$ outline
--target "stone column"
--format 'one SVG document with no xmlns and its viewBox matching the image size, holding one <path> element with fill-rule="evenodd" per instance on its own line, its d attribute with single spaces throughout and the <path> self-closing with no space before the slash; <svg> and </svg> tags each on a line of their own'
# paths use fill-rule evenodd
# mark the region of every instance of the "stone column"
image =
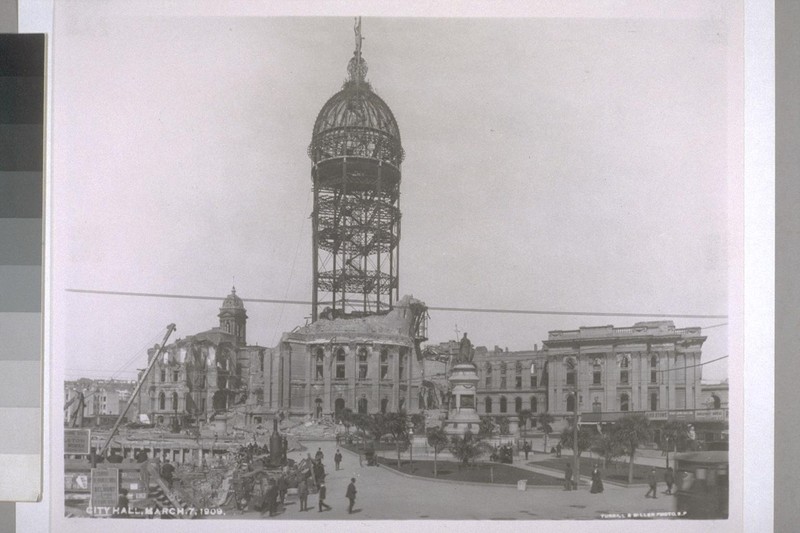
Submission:
<svg viewBox="0 0 800 533">
<path fill-rule="evenodd" d="M 676 398 L 676 390 L 675 386 L 676 378 L 674 369 L 675 367 L 676 357 L 677 351 L 674 345 L 672 351 L 667 353 L 667 367 L 670 371 L 666 373 L 668 380 L 668 384 L 667 388 L 668 392 L 668 409 L 675 410 L 677 405 Z"/>
<path fill-rule="evenodd" d="M 348 390 L 345 396 L 349 399 L 346 402 L 354 412 L 358 412 L 358 403 L 357 405 L 358 396 L 356 388 L 357 368 L 358 361 L 356 344 L 352 343 L 346 348 L 345 362 L 345 370 L 347 381 L 347 386 Z"/>
<path fill-rule="evenodd" d="M 330 344 L 329 347 L 324 348 L 325 360 L 323 367 L 323 381 L 324 385 L 323 408 L 323 413 L 331 413 L 333 409 L 332 398 L 331 373 L 334 358 L 333 354 L 336 347 Z"/>
<path fill-rule="evenodd" d="M 380 404 L 381 400 L 380 395 L 380 345 L 373 344 L 371 348 L 368 349 L 368 377 L 371 381 L 371 385 L 372 397 L 370 403 L 370 407 L 369 411 L 375 413 L 380 412 Z"/>
<path fill-rule="evenodd" d="M 399 348 L 393 346 L 390 354 L 392 370 L 392 381 L 391 379 L 392 384 L 391 411 L 395 412 L 399 412 L 399 369 L 400 355 Z"/>
<path fill-rule="evenodd" d="M 312 394 L 314 379 L 314 368 L 316 363 L 314 351 L 315 347 L 312 345 L 307 345 L 305 352 L 306 363 L 305 382 L 304 388 L 305 392 L 304 407 L 306 414 L 312 413 L 315 406 L 314 398 L 312 398 Z"/>
</svg>

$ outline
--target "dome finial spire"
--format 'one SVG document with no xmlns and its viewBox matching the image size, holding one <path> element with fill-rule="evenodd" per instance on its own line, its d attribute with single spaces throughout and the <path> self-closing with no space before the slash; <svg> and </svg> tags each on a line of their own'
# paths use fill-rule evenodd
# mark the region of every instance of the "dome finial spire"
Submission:
<svg viewBox="0 0 800 533">
<path fill-rule="evenodd" d="M 355 41 L 355 51 L 348 65 L 349 82 L 352 83 L 357 90 L 361 84 L 365 83 L 365 80 L 368 68 L 362 56 L 362 45 L 364 38 L 361 33 L 361 17 L 356 17 L 354 25 Z"/>
</svg>

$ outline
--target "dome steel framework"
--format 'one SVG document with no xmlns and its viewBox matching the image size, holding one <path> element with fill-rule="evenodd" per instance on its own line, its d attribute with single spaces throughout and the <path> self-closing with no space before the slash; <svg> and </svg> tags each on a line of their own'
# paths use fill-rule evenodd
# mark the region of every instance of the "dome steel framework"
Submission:
<svg viewBox="0 0 800 533">
<path fill-rule="evenodd" d="M 321 307 L 331 307 L 334 317 L 349 314 L 364 315 L 389 311 L 398 299 L 400 220 L 399 191 L 403 153 L 398 125 L 389 107 L 373 90 L 366 78 L 367 66 L 361 54 L 360 18 L 355 25 L 356 48 L 348 66 L 348 77 L 341 89 L 324 104 L 316 119 L 308 154 L 313 163 L 312 174 L 314 196 L 313 225 L 313 271 L 312 320 L 316 321 Z"/>
</svg>

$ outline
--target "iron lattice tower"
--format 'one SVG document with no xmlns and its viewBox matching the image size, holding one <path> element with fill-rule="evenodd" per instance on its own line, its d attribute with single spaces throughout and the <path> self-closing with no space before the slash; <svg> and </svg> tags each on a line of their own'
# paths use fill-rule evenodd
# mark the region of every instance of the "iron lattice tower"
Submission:
<svg viewBox="0 0 800 533">
<path fill-rule="evenodd" d="M 348 66 L 348 77 L 341 90 L 327 101 L 316 118 L 308 153 L 313 163 L 312 172 L 314 198 L 313 221 L 313 273 L 312 320 L 317 320 L 321 306 L 331 308 L 335 317 L 346 313 L 364 315 L 389 311 L 398 299 L 400 220 L 400 197 L 401 165 L 404 155 L 397 123 L 389 107 L 373 90 L 366 78 L 367 66 L 361 54 L 362 41 L 359 18 L 355 25 L 356 47 Z"/>
</svg>

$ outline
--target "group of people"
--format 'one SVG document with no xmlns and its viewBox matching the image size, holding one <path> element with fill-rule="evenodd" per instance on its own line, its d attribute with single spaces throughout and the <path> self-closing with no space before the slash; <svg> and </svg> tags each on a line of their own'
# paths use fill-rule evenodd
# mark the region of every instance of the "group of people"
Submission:
<svg viewBox="0 0 800 533">
<path fill-rule="evenodd" d="M 649 490 L 644 497 L 649 498 L 651 494 L 653 499 L 657 499 L 657 485 L 658 485 L 656 469 L 652 468 L 648 475 L 648 480 Z M 667 487 L 666 495 L 673 495 L 672 488 L 675 483 L 675 475 L 672 467 L 667 467 L 664 473 L 664 480 Z"/>
<path fill-rule="evenodd" d="M 333 508 L 326 503 L 327 495 L 327 487 L 325 482 L 326 474 L 323 461 L 324 454 L 319 447 L 311 463 L 311 475 L 303 476 L 298 483 L 297 490 L 300 505 L 299 512 L 309 511 L 308 498 L 312 482 L 316 484 L 318 499 L 318 512 L 328 511 Z M 288 487 L 285 479 L 282 475 L 275 483 L 271 479 L 265 494 L 265 500 L 262 515 L 269 512 L 269 516 L 275 516 L 278 509 L 278 500 L 283 508 Z M 355 484 L 356 479 L 352 477 L 344 495 L 349 501 L 348 513 L 352 514 L 357 492 Z M 340 469 L 342 458 L 341 452 L 337 449 L 334 459 L 336 470 Z"/>
<path fill-rule="evenodd" d="M 601 474 L 597 464 L 595 464 L 591 473 L 591 479 L 592 481 L 590 491 L 592 493 L 602 493 L 604 488 Z M 657 489 L 658 481 L 656 468 L 652 467 L 647 477 L 649 489 L 645 496 L 647 498 L 657 498 Z M 567 463 L 564 476 L 564 490 L 577 490 L 577 479 L 575 479 L 571 463 Z M 667 467 L 664 473 L 664 480 L 667 486 L 666 494 L 671 495 L 673 494 L 672 490 L 675 483 L 675 476 L 672 467 Z"/>
</svg>

